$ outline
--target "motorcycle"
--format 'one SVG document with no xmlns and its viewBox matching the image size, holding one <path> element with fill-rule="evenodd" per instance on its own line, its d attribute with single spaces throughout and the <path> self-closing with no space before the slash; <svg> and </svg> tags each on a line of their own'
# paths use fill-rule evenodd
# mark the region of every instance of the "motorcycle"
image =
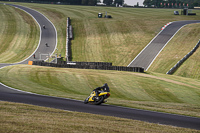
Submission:
<svg viewBox="0 0 200 133">
<path fill-rule="evenodd" d="M 110 95 L 110 91 L 108 86 L 107 83 L 105 84 L 101 87 L 99 87 L 93 90 L 93 91 L 88 98 L 87 97 L 84 101 L 85 104 L 90 103 L 90 104 L 101 105 L 99 104 L 107 102 L 106 100 Z"/>
</svg>

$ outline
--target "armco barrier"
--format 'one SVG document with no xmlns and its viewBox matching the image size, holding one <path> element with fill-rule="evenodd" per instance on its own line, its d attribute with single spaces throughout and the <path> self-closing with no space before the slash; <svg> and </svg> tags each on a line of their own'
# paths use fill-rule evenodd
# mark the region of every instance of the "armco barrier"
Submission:
<svg viewBox="0 0 200 133">
<path fill-rule="evenodd" d="M 59 64 L 63 64 L 76 65 L 90 65 L 103 66 L 112 66 L 112 63 L 106 62 L 71 62 L 73 61 L 68 62 L 64 61 L 61 61 L 57 63 Z"/>
<path fill-rule="evenodd" d="M 69 61 L 71 60 L 71 39 L 73 39 L 73 30 L 71 24 L 69 16 L 67 19 L 67 23 L 66 36 L 66 60 Z"/>
<path fill-rule="evenodd" d="M 139 72 L 143 73 L 144 72 L 144 68 L 138 67 L 132 67 L 116 66 L 112 66 L 112 63 L 102 62 L 66 62 L 62 61 L 56 64 L 54 63 L 50 63 L 42 61 L 33 61 L 33 65 L 45 66 L 54 67 L 70 68 L 87 69 L 94 69 L 105 70 L 109 70 L 126 71 Z"/>
<path fill-rule="evenodd" d="M 175 67 L 173 67 L 165 74 L 173 74 L 183 63 L 184 62 L 197 50 L 200 45 L 200 39 L 199 41 L 193 49 L 186 55 L 178 62 L 177 63 L 177 64 L 173 66 Z"/>
</svg>

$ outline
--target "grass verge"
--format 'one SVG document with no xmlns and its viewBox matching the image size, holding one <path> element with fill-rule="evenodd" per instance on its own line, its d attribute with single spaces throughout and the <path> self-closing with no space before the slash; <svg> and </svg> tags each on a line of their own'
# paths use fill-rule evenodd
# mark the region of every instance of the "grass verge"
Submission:
<svg viewBox="0 0 200 133">
<path fill-rule="evenodd" d="M 186 133 L 190 132 L 195 133 L 199 130 L 195 130 L 170 126 L 150 123 L 133 120 L 114 117 L 108 116 L 97 115 L 91 114 L 65 111 L 57 109 L 48 108 L 30 105 L 15 103 L 6 102 L 0 101 L 0 119 L 1 119 L 0 123 L 1 127 L 0 128 L 0 132 L 7 133 L 13 132 L 17 133 L 26 132 L 41 132 L 45 133 L 54 132 L 66 132 L 71 133 L 77 132 L 81 133 L 85 132 L 89 133 L 98 132 L 118 132 L 122 133 L 139 132 L 152 132 L 156 133 L 159 132 L 182 133 Z"/>
<path fill-rule="evenodd" d="M 200 84 L 199 80 L 196 80 L 173 76 L 158 74 L 157 73 L 147 74 L 128 72 L 113 71 L 93 70 L 74 69 L 62 68 L 57 68 L 45 67 L 22 65 L 15 66 L 11 66 L 0 69 L 0 82 L 1 82 L 14 88 L 22 90 L 36 93 L 46 95 L 69 98 L 83 100 L 87 97 L 94 88 L 101 86 L 107 82 L 111 90 L 111 96 L 108 103 L 111 104 L 129 107 L 172 113 L 193 116 L 200 117 L 200 96 L 199 98 L 200 90 Z"/>
</svg>

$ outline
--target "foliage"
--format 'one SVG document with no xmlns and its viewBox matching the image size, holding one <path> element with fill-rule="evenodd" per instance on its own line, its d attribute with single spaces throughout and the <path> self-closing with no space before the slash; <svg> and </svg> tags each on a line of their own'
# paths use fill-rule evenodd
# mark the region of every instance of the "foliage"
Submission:
<svg viewBox="0 0 200 133">
<path fill-rule="evenodd" d="M 150 7 L 154 6 L 152 7 L 168 7 L 170 8 L 175 7 L 179 7 L 190 6 L 188 7 L 200 6 L 200 1 L 198 0 L 144 0 L 143 5 L 144 3 L 144 6 Z"/>
<path fill-rule="evenodd" d="M 103 4 L 104 3 L 107 5 L 111 5 L 113 2 L 113 0 L 103 0 Z"/>
<path fill-rule="evenodd" d="M 82 0 L 82 5 L 89 5 L 93 6 L 97 4 L 97 0 Z"/>
<path fill-rule="evenodd" d="M 115 0 L 114 3 L 115 4 L 119 3 L 117 4 L 122 5 L 124 4 L 124 0 Z"/>
</svg>

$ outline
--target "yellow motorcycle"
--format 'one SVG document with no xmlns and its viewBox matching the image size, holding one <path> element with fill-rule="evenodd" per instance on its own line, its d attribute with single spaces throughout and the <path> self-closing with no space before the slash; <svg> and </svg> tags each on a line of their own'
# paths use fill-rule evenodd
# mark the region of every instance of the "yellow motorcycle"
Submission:
<svg viewBox="0 0 200 133">
<path fill-rule="evenodd" d="M 95 89 L 93 91 L 88 98 L 87 97 L 84 101 L 85 104 L 89 103 L 91 104 L 100 105 L 102 103 L 108 102 L 104 99 L 107 99 L 110 95 L 110 91 L 108 86 L 106 82 L 102 87 L 98 87 Z"/>
</svg>

